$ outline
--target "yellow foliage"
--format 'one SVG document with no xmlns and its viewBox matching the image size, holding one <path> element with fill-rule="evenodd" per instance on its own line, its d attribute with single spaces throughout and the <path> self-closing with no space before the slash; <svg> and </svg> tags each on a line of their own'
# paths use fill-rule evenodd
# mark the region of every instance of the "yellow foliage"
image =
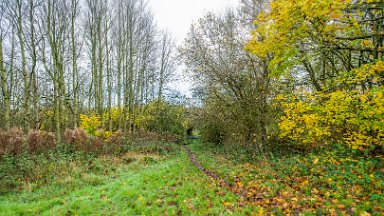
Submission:
<svg viewBox="0 0 384 216">
<path fill-rule="evenodd" d="M 103 137 L 106 141 L 107 140 L 111 137 L 113 133 L 110 131 L 104 131 L 103 133 Z"/>
<path fill-rule="evenodd" d="M 384 142 L 384 87 L 374 82 L 377 86 L 364 91 L 360 90 L 339 89 L 333 92 L 315 92 L 307 95 L 299 100 L 297 98 L 293 99 L 280 96 L 276 97 L 279 101 L 283 101 L 283 106 L 285 115 L 281 117 L 279 124 L 281 138 L 289 138 L 303 144 L 317 144 L 342 143 L 354 149 L 364 150 L 373 146 L 382 146 Z M 362 67 L 352 71 L 344 77 L 340 77 L 336 82 L 336 86 L 342 86 L 342 84 L 358 84 L 369 77 L 373 80 L 379 80 L 382 75 L 383 62 L 379 61 L 372 65 L 363 65 Z"/>
<path fill-rule="evenodd" d="M 80 128 L 84 129 L 88 134 L 92 136 L 96 136 L 97 130 L 97 129 L 101 124 L 100 117 L 96 115 L 93 115 L 89 117 L 85 115 L 81 114 L 80 117 Z"/>
<path fill-rule="evenodd" d="M 310 47 L 304 48 L 302 44 L 314 41 L 321 43 L 324 41 L 335 41 L 341 33 L 360 34 L 362 28 L 354 17 L 345 13 L 345 9 L 351 2 L 351 0 L 273 0 L 271 3 L 271 8 L 266 12 L 261 13 L 256 19 L 254 23 L 257 28 L 252 33 L 252 40 L 246 45 L 246 50 L 262 58 L 269 56 L 271 58 L 269 63 L 270 69 L 275 75 L 279 75 L 292 66 L 294 62 L 300 61 L 299 55 L 308 55 L 307 49 L 311 49 Z M 371 45 L 371 41 L 364 41 L 361 43 L 365 46 Z"/>
</svg>

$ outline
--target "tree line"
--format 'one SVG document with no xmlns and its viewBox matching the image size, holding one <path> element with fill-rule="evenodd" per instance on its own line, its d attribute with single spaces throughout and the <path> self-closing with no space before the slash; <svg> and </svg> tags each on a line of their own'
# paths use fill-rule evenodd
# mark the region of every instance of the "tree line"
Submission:
<svg viewBox="0 0 384 216">
<path fill-rule="evenodd" d="M 94 113 L 100 117 L 103 127 L 111 131 L 120 129 L 126 132 L 134 132 L 137 115 L 144 112 L 145 103 L 163 98 L 164 89 L 172 74 L 173 64 L 174 41 L 170 33 L 157 27 L 152 13 L 145 0 L 68 0 L 64 1 L 52 0 L 3 0 L 0 4 L 0 68 L 1 80 L 0 109 L 1 127 L 5 129 L 20 125 L 24 130 L 39 129 L 56 132 L 58 143 L 65 128 L 78 127 L 80 113 Z M 117 120 L 113 121 L 113 108 L 116 108 Z"/>
</svg>

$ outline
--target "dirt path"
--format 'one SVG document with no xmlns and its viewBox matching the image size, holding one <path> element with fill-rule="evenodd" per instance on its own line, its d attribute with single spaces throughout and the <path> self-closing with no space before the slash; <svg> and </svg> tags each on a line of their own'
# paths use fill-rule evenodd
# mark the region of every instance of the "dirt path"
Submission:
<svg viewBox="0 0 384 216">
<path fill-rule="evenodd" d="M 237 195 L 238 195 L 245 198 L 244 194 L 246 194 L 246 191 L 240 190 L 234 185 L 230 183 L 226 180 L 222 178 L 213 172 L 203 167 L 198 160 L 196 156 L 190 148 L 186 146 L 184 146 L 184 148 L 193 164 L 203 173 L 208 177 L 213 179 L 217 181 L 218 182 L 220 187 L 226 188 Z"/>
</svg>

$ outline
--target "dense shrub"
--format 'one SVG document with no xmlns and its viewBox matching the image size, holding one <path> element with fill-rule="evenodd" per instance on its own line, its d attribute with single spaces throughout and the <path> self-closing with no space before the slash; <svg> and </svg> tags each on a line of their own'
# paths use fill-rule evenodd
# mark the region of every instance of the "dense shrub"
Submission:
<svg viewBox="0 0 384 216">
<path fill-rule="evenodd" d="M 265 105 L 269 108 L 267 112 L 262 112 L 262 110 L 256 107 L 252 107 L 257 103 L 257 97 L 249 98 L 245 101 L 240 102 L 236 101 L 225 101 L 212 97 L 208 97 L 205 101 L 199 118 L 201 122 L 198 127 L 202 138 L 204 141 L 209 142 L 223 146 L 226 149 L 233 149 L 234 146 L 240 146 L 240 148 L 245 149 L 250 152 L 259 154 L 270 148 L 269 142 L 276 132 L 273 115 L 275 107 L 275 104 L 271 104 Z"/>
<path fill-rule="evenodd" d="M 8 138 L 9 140 L 8 136 L 8 132 L 1 130 L 0 131 L 0 155 L 6 154 L 6 153 L 8 149 L 8 141 L 9 143 Z"/>
<path fill-rule="evenodd" d="M 108 153 L 118 153 L 122 151 L 123 139 L 123 134 L 121 130 L 118 130 L 110 135 L 109 137 L 105 139 L 105 151 Z"/>
<path fill-rule="evenodd" d="M 22 153 L 25 139 L 23 131 L 19 128 L 13 128 L 8 131 L 0 131 L 0 155 L 11 154 L 16 155 Z"/>
<path fill-rule="evenodd" d="M 64 140 L 66 144 L 70 144 L 71 146 L 77 150 L 87 150 L 88 148 L 86 147 L 88 143 L 88 137 L 86 133 L 83 129 L 79 128 L 77 128 L 73 130 L 69 129 L 67 129 L 64 134 Z"/>
<path fill-rule="evenodd" d="M 58 150 L 43 154 L 41 153 L 32 154 L 25 152 L 19 155 L 6 155 L 0 159 L 0 193 L 8 192 L 16 189 L 20 190 L 24 189 L 31 191 L 54 181 L 58 182 L 63 181 L 64 183 L 69 176 L 74 177 L 79 177 L 83 174 L 90 171 L 89 165 L 95 160 L 94 155 L 86 154 L 79 152 L 72 152 L 64 150 Z"/>
<path fill-rule="evenodd" d="M 121 130 L 119 130 L 111 134 L 111 136 L 107 139 L 107 143 L 111 145 L 121 145 L 123 140 L 122 141 L 123 135 L 123 134 Z"/>
<path fill-rule="evenodd" d="M 147 106 L 146 111 L 144 115 L 148 116 L 147 119 L 147 127 L 146 125 L 147 130 L 154 132 L 159 132 L 161 133 L 166 132 L 180 135 L 184 135 L 188 125 L 188 121 L 185 115 L 185 107 L 178 105 L 172 105 L 163 101 L 159 100 L 151 103 Z"/>
<path fill-rule="evenodd" d="M 42 132 L 37 130 L 30 130 L 28 134 L 28 139 L 27 141 L 28 145 L 28 149 L 31 153 L 35 153 L 42 149 Z"/>
<path fill-rule="evenodd" d="M 36 130 L 31 130 L 30 132 L 29 130 L 27 141 L 28 151 L 32 153 L 47 151 L 55 149 L 56 145 L 56 139 L 54 133 L 49 133 L 44 131 Z"/>
<path fill-rule="evenodd" d="M 22 129 L 18 128 L 13 128 L 7 131 L 0 130 L 0 155 L 8 155 L 6 154 L 17 155 L 21 154 L 25 151 L 32 153 L 47 152 L 56 148 L 56 141 L 55 134 L 48 132 L 36 130 L 30 130 L 28 134 L 23 133 Z"/>
<path fill-rule="evenodd" d="M 203 126 L 201 129 L 201 132 L 202 138 L 204 141 L 213 143 L 218 144 L 222 144 L 224 137 L 225 133 L 225 129 L 224 126 L 217 122 L 211 121 L 207 121 Z"/>
<path fill-rule="evenodd" d="M 105 136 L 106 133 L 101 131 L 96 131 L 94 136 L 88 135 L 84 129 L 80 128 L 73 129 L 67 129 L 64 134 L 64 139 L 66 144 L 71 146 L 74 150 L 79 151 L 94 153 L 100 154 L 119 153 L 121 149 L 121 145 L 123 144 L 122 139 L 122 133 L 120 130 L 116 132 L 108 134 L 108 136 Z"/>
<path fill-rule="evenodd" d="M 97 130 L 101 125 L 100 117 L 96 115 L 88 116 L 84 115 L 80 115 L 80 128 L 84 129 L 90 136 L 95 136 L 97 132 Z"/>
<path fill-rule="evenodd" d="M 281 130 L 281 137 L 290 139 L 309 146 L 316 146 L 335 143 L 341 143 L 354 149 L 365 150 L 380 149 L 384 150 L 384 87 L 379 84 L 383 82 L 382 74 L 384 73 L 384 63 L 380 61 L 372 65 L 365 65 L 335 80 L 335 85 L 336 91 L 328 92 L 319 92 L 309 93 L 300 97 L 294 96 L 289 98 L 279 97 L 284 101 L 285 115 L 281 117 L 279 126 Z M 367 80 L 370 80 L 370 88 L 356 88 Z"/>
</svg>

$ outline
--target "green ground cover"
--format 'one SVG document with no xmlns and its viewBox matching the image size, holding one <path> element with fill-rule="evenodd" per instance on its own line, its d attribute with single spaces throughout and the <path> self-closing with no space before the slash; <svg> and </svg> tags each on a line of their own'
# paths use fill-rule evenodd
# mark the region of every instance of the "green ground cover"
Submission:
<svg viewBox="0 0 384 216">
<path fill-rule="evenodd" d="M 296 155 L 257 157 L 251 163 L 237 160 L 218 150 L 195 140 L 190 146 L 202 165 L 226 179 L 233 185 L 231 189 L 219 186 L 219 183 L 200 172 L 191 162 L 181 147 L 175 144 L 153 143 L 132 149 L 128 153 L 117 156 L 72 156 L 71 160 L 63 158 L 58 160 L 46 159 L 44 165 L 47 169 L 40 168 L 36 177 L 29 181 L 19 179 L 14 188 L 2 188 L 0 195 L 0 215 L 205 215 L 283 215 L 287 214 L 310 215 L 382 215 L 384 207 L 383 187 L 384 183 L 384 165 L 382 157 L 358 157 L 334 151 L 306 155 Z M 3 158 L 1 169 L 4 173 L 10 172 L 3 166 L 9 166 Z M 9 184 L 10 179 L 3 175 L 0 182 Z M 24 159 L 26 163 L 31 160 Z"/>
<path fill-rule="evenodd" d="M 78 171 L 52 182 L 48 182 L 43 185 L 36 185 L 32 189 L 27 186 L 19 190 L 14 190 L 0 195 L 0 215 L 124 215 L 224 215 L 234 213 L 249 214 L 258 208 L 250 206 L 247 207 L 228 208 L 224 205 L 230 202 L 234 204 L 239 197 L 230 192 L 218 194 L 213 181 L 202 174 L 194 167 L 185 153 L 178 148 L 168 156 L 150 153 L 134 152 L 119 157 L 124 159 L 102 158 L 95 159 L 98 167 L 85 171 L 84 167 L 78 166 Z M 113 170 L 106 166 L 114 166 Z"/>
</svg>

